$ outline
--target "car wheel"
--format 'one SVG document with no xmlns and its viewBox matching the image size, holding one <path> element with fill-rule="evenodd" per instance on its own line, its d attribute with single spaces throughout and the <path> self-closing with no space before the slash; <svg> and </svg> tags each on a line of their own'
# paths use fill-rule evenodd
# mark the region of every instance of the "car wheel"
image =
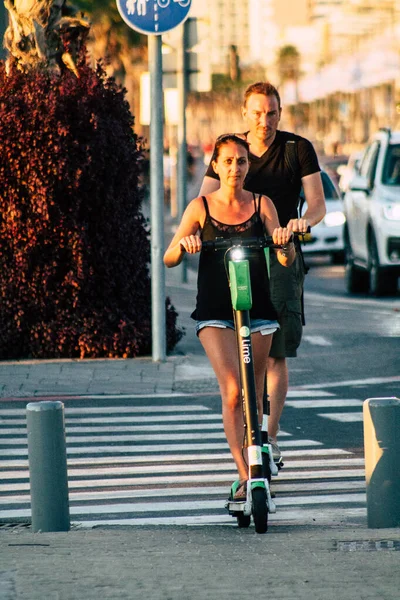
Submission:
<svg viewBox="0 0 400 600">
<path fill-rule="evenodd" d="M 354 258 L 348 234 L 345 237 L 345 279 L 346 289 L 348 293 L 367 293 L 369 284 L 368 277 L 368 272 L 357 267 L 354 263 Z"/>
<path fill-rule="evenodd" d="M 369 243 L 368 263 L 369 279 L 369 287 L 371 294 L 375 296 L 392 295 L 396 294 L 397 288 L 398 278 L 390 274 L 387 269 L 383 268 L 380 264 L 378 251 L 375 238 L 372 234 Z"/>
</svg>

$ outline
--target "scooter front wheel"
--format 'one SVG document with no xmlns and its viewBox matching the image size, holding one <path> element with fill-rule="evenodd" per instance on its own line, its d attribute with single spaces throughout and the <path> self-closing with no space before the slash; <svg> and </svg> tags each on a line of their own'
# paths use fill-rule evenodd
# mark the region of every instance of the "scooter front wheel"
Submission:
<svg viewBox="0 0 400 600">
<path fill-rule="evenodd" d="M 256 532 L 261 534 L 266 532 L 268 528 L 268 513 L 267 500 L 266 489 L 263 487 L 255 487 L 252 491 L 252 510 L 254 523 Z"/>
</svg>

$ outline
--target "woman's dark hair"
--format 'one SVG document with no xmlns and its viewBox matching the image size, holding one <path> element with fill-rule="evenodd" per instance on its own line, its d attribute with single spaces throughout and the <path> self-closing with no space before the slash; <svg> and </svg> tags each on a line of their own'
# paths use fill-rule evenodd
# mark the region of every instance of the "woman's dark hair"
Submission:
<svg viewBox="0 0 400 600">
<path fill-rule="evenodd" d="M 233 134 L 225 134 L 218 137 L 215 144 L 212 157 L 213 162 L 214 161 L 218 160 L 220 149 L 222 146 L 232 142 L 242 146 L 246 151 L 249 158 L 249 144 L 245 138 L 240 136 L 243 134 L 237 134 L 231 133 Z"/>
</svg>

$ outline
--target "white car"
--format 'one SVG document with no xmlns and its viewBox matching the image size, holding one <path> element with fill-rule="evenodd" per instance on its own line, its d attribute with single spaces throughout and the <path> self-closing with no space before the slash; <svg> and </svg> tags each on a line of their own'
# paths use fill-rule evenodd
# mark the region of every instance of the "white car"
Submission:
<svg viewBox="0 0 400 600">
<path fill-rule="evenodd" d="M 392 132 L 387 129 L 382 129 L 374 135 L 366 147 L 356 174 L 351 181 L 344 198 L 344 206 L 346 221 L 344 232 L 346 259 L 346 285 L 349 292 L 369 292 L 374 295 L 396 294 L 398 287 L 398 279 L 400 275 L 400 131 Z"/>
<path fill-rule="evenodd" d="M 338 168 L 338 172 L 340 177 L 338 184 L 338 186 L 342 194 L 345 194 L 348 189 L 350 183 L 356 173 L 359 166 L 362 155 L 362 152 L 357 151 L 351 154 L 346 165 L 342 165 Z"/>
<path fill-rule="evenodd" d="M 334 264 L 342 264 L 344 261 L 344 251 L 343 228 L 345 219 L 343 209 L 343 203 L 339 191 L 326 171 L 322 170 L 321 175 L 324 191 L 326 203 L 326 214 L 322 221 L 312 228 L 311 235 L 311 240 L 302 246 L 303 253 L 307 256 L 318 255 L 330 255 Z M 301 213 L 304 214 L 306 209 L 306 202 Z"/>
</svg>

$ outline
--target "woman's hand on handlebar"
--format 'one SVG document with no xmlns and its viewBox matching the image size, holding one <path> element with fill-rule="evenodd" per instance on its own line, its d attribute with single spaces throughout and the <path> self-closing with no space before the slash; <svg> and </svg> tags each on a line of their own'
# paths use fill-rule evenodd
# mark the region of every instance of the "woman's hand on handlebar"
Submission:
<svg viewBox="0 0 400 600">
<path fill-rule="evenodd" d="M 286 267 L 291 265 L 295 258 L 296 252 L 294 244 L 292 240 L 293 236 L 292 231 L 289 227 L 279 227 L 274 230 L 272 235 L 274 243 L 275 244 L 280 246 L 277 251 L 277 258 L 281 265 Z"/>
<path fill-rule="evenodd" d="M 196 235 L 185 236 L 185 237 L 181 238 L 180 243 L 181 248 L 190 254 L 194 254 L 200 252 L 202 247 L 202 243 L 200 238 Z"/>
</svg>

